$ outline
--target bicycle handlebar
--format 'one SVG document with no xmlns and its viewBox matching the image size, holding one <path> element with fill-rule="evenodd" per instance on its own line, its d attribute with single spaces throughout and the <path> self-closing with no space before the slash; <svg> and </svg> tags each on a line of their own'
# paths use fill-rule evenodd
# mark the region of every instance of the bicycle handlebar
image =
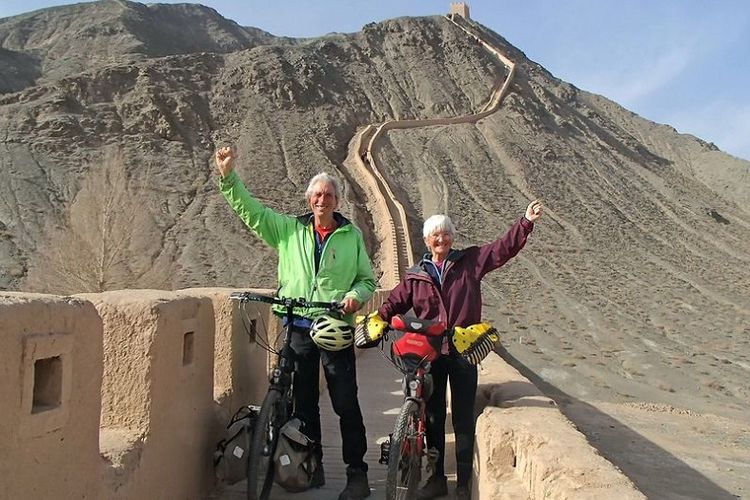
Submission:
<svg viewBox="0 0 750 500">
<path fill-rule="evenodd" d="M 287 308 L 322 308 L 331 311 L 340 311 L 344 308 L 342 303 L 334 301 L 329 302 L 309 301 L 304 298 L 296 298 L 269 296 L 252 292 L 234 292 L 230 294 L 230 299 L 239 301 L 244 303 L 249 301 L 266 303 L 270 304 L 283 306 Z"/>
</svg>

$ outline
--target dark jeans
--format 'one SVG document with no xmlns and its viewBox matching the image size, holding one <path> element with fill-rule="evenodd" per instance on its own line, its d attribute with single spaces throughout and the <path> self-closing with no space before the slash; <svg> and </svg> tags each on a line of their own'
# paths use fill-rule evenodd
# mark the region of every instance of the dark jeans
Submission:
<svg viewBox="0 0 750 500">
<path fill-rule="evenodd" d="M 355 355 L 353 346 L 341 351 L 333 352 L 319 349 L 309 336 L 309 330 L 295 328 L 292 334 L 291 346 L 296 355 L 294 391 L 296 414 L 305 424 L 305 429 L 308 437 L 320 443 L 321 438 L 321 430 L 319 404 L 319 367 L 322 362 L 333 409 L 338 416 L 342 442 L 343 461 L 351 469 L 359 469 L 367 471 L 367 465 L 363 459 L 367 448 L 365 427 L 357 395 L 358 390 L 356 375 Z"/>
<path fill-rule="evenodd" d="M 452 419 L 455 436 L 457 471 L 457 486 L 467 486 L 471 477 L 475 431 L 474 405 L 477 386 L 477 368 L 459 357 L 454 353 L 440 357 L 432 363 L 431 371 L 434 387 L 433 392 L 427 403 L 427 447 L 435 447 L 439 452 L 434 475 L 444 476 L 445 434 L 445 424 L 447 411 L 446 390 L 448 379 L 450 382 Z"/>
</svg>

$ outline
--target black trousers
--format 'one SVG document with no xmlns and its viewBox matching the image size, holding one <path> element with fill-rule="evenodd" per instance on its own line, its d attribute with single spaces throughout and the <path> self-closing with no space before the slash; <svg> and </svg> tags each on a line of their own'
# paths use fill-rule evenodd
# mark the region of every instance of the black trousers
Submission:
<svg viewBox="0 0 750 500">
<path fill-rule="evenodd" d="M 306 435 L 317 442 L 321 442 L 321 429 L 319 403 L 319 368 L 322 363 L 329 393 L 334 411 L 339 417 L 339 425 L 342 438 L 342 450 L 343 460 L 349 469 L 359 469 L 367 471 L 367 465 L 363 460 L 367 449 L 366 434 L 362 413 L 359 405 L 354 348 L 353 346 L 341 351 L 333 352 L 319 349 L 309 336 L 309 330 L 295 328 L 292 333 L 291 346 L 296 356 L 295 365 L 294 396 L 297 416 L 305 423 Z"/>
<path fill-rule="evenodd" d="M 445 476 L 444 464 L 445 448 L 445 424 L 447 411 L 446 392 L 448 380 L 451 388 L 451 404 L 452 420 L 455 436 L 457 471 L 457 486 L 467 486 L 471 478 L 475 430 L 474 406 L 477 386 L 477 368 L 451 352 L 451 354 L 441 356 L 432 363 L 431 372 L 434 386 L 432 394 L 426 405 L 427 421 L 426 427 L 428 448 L 436 448 L 439 454 L 434 475 Z"/>
</svg>

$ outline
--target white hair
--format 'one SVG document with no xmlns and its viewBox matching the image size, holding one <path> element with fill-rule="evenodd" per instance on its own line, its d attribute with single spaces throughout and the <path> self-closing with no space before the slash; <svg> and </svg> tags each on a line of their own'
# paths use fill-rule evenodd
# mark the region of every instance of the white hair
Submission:
<svg viewBox="0 0 750 500">
<path fill-rule="evenodd" d="M 313 177 L 309 182 L 308 186 L 305 193 L 306 199 L 310 199 L 314 193 L 315 187 L 319 182 L 322 182 L 333 186 L 335 195 L 337 200 L 340 200 L 341 186 L 340 181 L 336 177 L 329 174 L 325 172 L 321 172 Z"/>
<path fill-rule="evenodd" d="M 438 231 L 443 231 L 448 233 L 452 236 L 455 236 L 456 229 L 449 216 L 444 215 L 434 215 L 425 220 L 423 227 L 423 235 L 425 238 Z"/>
</svg>

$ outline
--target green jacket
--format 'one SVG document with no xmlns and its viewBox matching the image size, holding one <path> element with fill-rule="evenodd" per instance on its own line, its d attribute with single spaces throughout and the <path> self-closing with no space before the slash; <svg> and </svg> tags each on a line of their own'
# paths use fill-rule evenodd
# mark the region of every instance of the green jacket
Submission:
<svg viewBox="0 0 750 500">
<path fill-rule="evenodd" d="M 233 209 L 250 229 L 278 252 L 278 295 L 288 297 L 303 297 L 308 300 L 329 302 L 352 298 L 363 304 L 371 297 L 375 287 L 374 275 L 360 230 L 340 214 L 335 213 L 339 226 L 324 244 L 317 274 L 314 260 L 315 242 L 313 232 L 312 213 L 297 217 L 280 214 L 265 206 L 252 197 L 236 173 L 232 171 L 228 176 L 220 180 L 220 190 Z M 315 317 L 320 311 L 315 310 L 297 311 L 300 316 Z M 353 315 L 348 315 L 347 320 L 351 322 Z"/>
</svg>

